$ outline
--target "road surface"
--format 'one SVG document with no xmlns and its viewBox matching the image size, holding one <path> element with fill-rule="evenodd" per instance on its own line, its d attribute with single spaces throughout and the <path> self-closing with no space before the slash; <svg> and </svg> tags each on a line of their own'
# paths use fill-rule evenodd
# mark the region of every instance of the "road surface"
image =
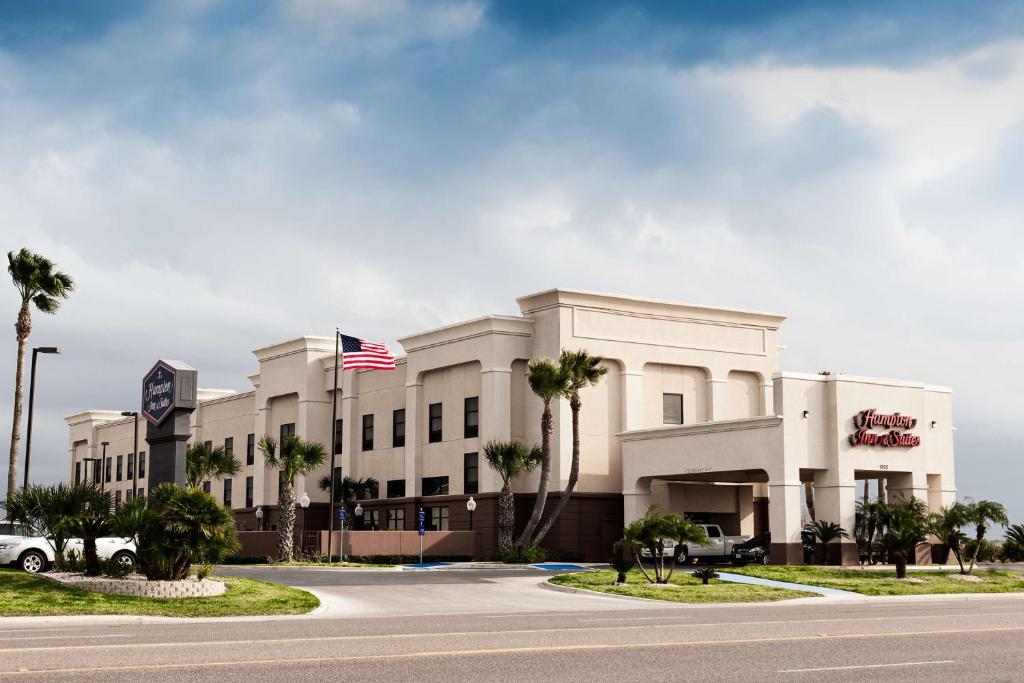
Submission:
<svg viewBox="0 0 1024 683">
<path fill-rule="evenodd" d="M 1024 649 L 1024 599 L 1005 597 L 854 604 L 820 602 L 750 606 L 681 607 L 552 592 L 538 587 L 539 576 L 523 571 L 368 572 L 270 569 L 249 571 L 278 581 L 306 585 L 345 604 L 363 605 L 384 599 L 393 605 L 364 613 L 287 619 L 136 623 L 0 620 L 0 681 L 246 681 L 528 681 L 575 680 L 612 681 L 652 679 L 807 681 L 873 681 L 886 676 L 905 681 L 1022 681 L 1020 654 Z M 425 595 L 402 617 L 403 594 L 414 590 Z M 495 586 L 493 611 L 479 609 L 489 586 Z M 509 585 L 515 585 L 523 610 L 509 609 Z M 451 598 L 461 590 L 475 596 L 466 607 Z M 436 610 L 427 617 L 421 610 L 432 603 Z M 373 594 L 371 598 L 347 598 L 360 592 Z"/>
</svg>

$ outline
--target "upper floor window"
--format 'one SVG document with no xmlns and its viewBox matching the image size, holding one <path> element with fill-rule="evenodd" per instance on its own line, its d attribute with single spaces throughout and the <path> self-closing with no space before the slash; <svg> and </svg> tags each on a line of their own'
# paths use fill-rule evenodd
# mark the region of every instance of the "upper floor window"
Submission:
<svg viewBox="0 0 1024 683">
<path fill-rule="evenodd" d="M 246 465 L 253 465 L 255 457 L 255 434 L 247 434 L 246 451 Z"/>
<path fill-rule="evenodd" d="M 112 478 L 112 468 L 113 458 L 108 456 L 105 460 L 105 479 L 107 483 L 110 483 Z"/>
<path fill-rule="evenodd" d="M 202 489 L 206 494 L 210 494 L 211 490 L 211 483 L 209 480 L 205 481 L 204 481 L 202 485 Z"/>
<path fill-rule="evenodd" d="M 426 477 L 422 478 L 422 495 L 426 496 L 449 495 L 449 476 L 436 476 L 434 477 Z"/>
<path fill-rule="evenodd" d="M 249 475 L 246 479 L 245 504 L 247 508 L 253 507 L 254 497 L 253 499 L 254 489 L 254 477 Z"/>
<path fill-rule="evenodd" d="M 225 437 L 224 448 L 226 455 L 231 456 L 233 455 L 233 437 Z"/>
<path fill-rule="evenodd" d="M 126 479 L 133 479 L 134 471 L 134 459 L 133 455 L 129 455 L 127 460 L 126 471 Z"/>
<path fill-rule="evenodd" d="M 664 393 L 663 396 L 663 424 L 683 424 L 683 395 L 679 394 Z"/>
<path fill-rule="evenodd" d="M 233 481 L 230 479 L 225 479 L 223 487 L 223 502 L 225 506 L 230 507 L 232 503 L 232 487 Z"/>
<path fill-rule="evenodd" d="M 404 447 L 405 443 L 405 409 L 397 409 L 393 411 L 393 439 L 392 448 Z"/>
<path fill-rule="evenodd" d="M 405 497 L 406 493 L 405 479 L 398 479 L 396 480 L 388 480 L 386 484 L 386 494 L 388 498 L 398 498 Z"/>
<path fill-rule="evenodd" d="M 428 413 L 429 417 L 428 422 L 428 439 L 429 443 L 442 442 L 442 403 L 435 403 L 429 405 Z"/>
<path fill-rule="evenodd" d="M 374 414 L 362 415 L 362 451 L 369 451 L 374 449 Z"/>
<path fill-rule="evenodd" d="M 144 478 L 146 473 L 145 467 L 146 459 L 146 454 L 144 451 L 139 453 L 138 468 L 138 478 Z"/>
<path fill-rule="evenodd" d="M 123 456 L 118 454 L 116 462 L 116 481 L 121 481 L 123 473 Z"/>
<path fill-rule="evenodd" d="M 208 450 L 212 450 L 213 446 L 213 442 L 211 441 L 205 441 L 204 444 Z"/>
<path fill-rule="evenodd" d="M 334 432 L 334 454 L 340 454 L 343 452 L 343 419 L 335 419 Z"/>
<path fill-rule="evenodd" d="M 479 397 L 466 397 L 464 403 L 464 438 L 474 438 L 478 436 L 479 424 Z"/>
<path fill-rule="evenodd" d="M 291 436 L 295 436 L 296 432 L 295 427 L 295 423 L 285 423 L 280 426 L 280 440 L 283 441 L 286 437 Z"/>
<path fill-rule="evenodd" d="M 464 494 L 478 494 L 478 474 L 479 462 L 478 453 L 464 453 Z"/>
<path fill-rule="evenodd" d="M 81 468 L 82 462 L 76 462 L 75 467 L 75 485 L 79 484 L 81 481 Z"/>
</svg>

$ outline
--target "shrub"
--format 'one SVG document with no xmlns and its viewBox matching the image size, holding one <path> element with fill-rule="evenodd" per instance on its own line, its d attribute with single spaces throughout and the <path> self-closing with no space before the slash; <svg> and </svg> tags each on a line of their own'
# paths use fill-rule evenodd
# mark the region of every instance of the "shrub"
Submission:
<svg viewBox="0 0 1024 683">
<path fill-rule="evenodd" d="M 974 557 L 975 549 L 977 548 L 976 560 L 983 562 L 993 562 L 998 561 L 1000 554 L 1000 548 L 995 544 L 987 539 L 982 538 L 980 542 L 976 539 L 969 539 L 965 545 L 965 555 L 969 557 Z"/>
<path fill-rule="evenodd" d="M 700 579 L 703 585 L 708 585 L 711 579 L 716 579 L 719 577 L 719 573 L 712 567 L 706 567 L 695 570 L 692 575 L 698 579 Z"/>
<path fill-rule="evenodd" d="M 612 548 L 612 554 L 609 559 L 609 563 L 617 572 L 616 583 L 625 583 L 627 580 L 627 574 L 635 565 L 635 559 L 632 547 L 625 540 L 620 540 L 615 543 Z"/>
<path fill-rule="evenodd" d="M 99 562 L 100 570 L 101 574 L 105 577 L 122 579 L 131 574 L 134 568 L 132 564 L 128 563 L 122 563 L 113 559 L 106 559 Z"/>
<path fill-rule="evenodd" d="M 1005 562 L 1019 562 L 1024 561 L 1024 545 L 1012 540 L 1008 540 L 1003 542 L 1000 559 Z"/>
<path fill-rule="evenodd" d="M 547 558 L 547 552 L 542 548 L 535 545 L 529 545 L 522 547 L 515 547 L 509 550 L 496 552 L 494 558 L 497 561 L 509 564 L 532 564 L 542 562 Z"/>
<path fill-rule="evenodd" d="M 60 570 L 75 573 L 84 572 L 85 564 L 81 554 L 74 550 L 71 550 L 66 553 L 63 565 Z"/>
<path fill-rule="evenodd" d="M 204 562 L 198 567 L 196 571 L 196 575 L 197 579 L 201 581 L 206 579 L 212 574 L 213 570 L 213 565 Z"/>
</svg>

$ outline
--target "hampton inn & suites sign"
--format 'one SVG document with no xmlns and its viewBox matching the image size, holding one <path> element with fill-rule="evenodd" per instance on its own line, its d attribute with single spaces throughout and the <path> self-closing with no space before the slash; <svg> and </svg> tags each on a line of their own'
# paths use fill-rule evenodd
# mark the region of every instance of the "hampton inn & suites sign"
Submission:
<svg viewBox="0 0 1024 683">
<path fill-rule="evenodd" d="M 879 413 L 874 409 L 868 409 L 860 412 L 853 419 L 854 433 L 849 436 L 849 441 L 852 446 L 907 447 L 916 447 L 920 445 L 920 437 L 907 431 L 917 426 L 917 419 L 897 412 L 889 414 Z M 875 430 L 889 430 L 879 432 Z"/>
</svg>

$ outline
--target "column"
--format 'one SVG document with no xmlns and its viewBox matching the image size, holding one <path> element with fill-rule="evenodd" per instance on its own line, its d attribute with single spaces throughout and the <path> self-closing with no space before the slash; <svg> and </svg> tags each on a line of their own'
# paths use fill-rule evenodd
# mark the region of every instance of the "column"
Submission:
<svg viewBox="0 0 1024 683">
<path fill-rule="evenodd" d="M 754 513 L 753 486 L 738 486 L 736 488 L 739 529 L 739 534 L 753 536 L 754 534 Z"/>
<path fill-rule="evenodd" d="M 791 478 L 784 480 L 768 481 L 769 499 L 769 526 L 771 535 L 770 560 L 772 564 L 803 564 L 803 552 L 801 534 L 801 496 L 803 488 L 798 475 L 794 472 Z"/>
<path fill-rule="evenodd" d="M 652 503 L 651 482 L 649 479 L 642 479 L 636 482 L 633 489 L 623 492 L 624 516 L 624 525 L 627 526 L 633 522 L 645 516 Z"/>
<path fill-rule="evenodd" d="M 831 544 L 840 548 L 830 547 L 830 560 L 831 564 L 858 565 L 859 561 L 856 542 L 853 538 L 856 520 L 857 483 L 852 472 L 840 474 L 830 470 L 815 472 L 815 505 L 817 520 L 836 522 L 852 537 Z"/>
<path fill-rule="evenodd" d="M 727 378 L 713 377 L 706 380 L 707 390 L 707 422 L 726 420 L 725 410 L 726 402 L 726 393 L 728 382 Z"/>
<path fill-rule="evenodd" d="M 761 415 L 766 416 L 775 414 L 774 401 L 774 384 L 771 381 L 760 383 L 761 396 L 760 405 Z"/>
<path fill-rule="evenodd" d="M 643 413 L 643 371 L 628 368 L 620 371 L 621 381 L 621 400 L 622 430 L 627 431 L 642 429 L 645 424 Z"/>
<path fill-rule="evenodd" d="M 493 367 L 481 369 L 480 425 L 478 442 L 479 446 L 478 473 L 480 492 L 495 492 L 501 489 L 501 479 L 487 464 L 482 452 L 484 444 L 491 440 L 509 441 L 511 436 L 511 367 Z"/>
<path fill-rule="evenodd" d="M 412 497 L 420 495 L 419 456 L 421 448 L 421 437 L 419 436 L 422 418 L 420 414 L 421 397 L 423 384 L 418 376 L 406 384 L 406 402 L 405 406 L 406 414 L 405 465 L 406 495 Z M 415 520 L 413 520 L 410 528 L 415 528 Z M 408 518 L 405 524 L 410 525 Z"/>
<path fill-rule="evenodd" d="M 889 474 L 888 481 L 889 501 L 890 505 L 902 499 L 908 499 L 912 497 L 927 503 L 929 491 L 926 473 L 919 471 Z M 911 563 L 924 564 L 932 563 L 932 543 L 924 543 L 917 546 L 916 556 L 910 558 Z"/>
</svg>

